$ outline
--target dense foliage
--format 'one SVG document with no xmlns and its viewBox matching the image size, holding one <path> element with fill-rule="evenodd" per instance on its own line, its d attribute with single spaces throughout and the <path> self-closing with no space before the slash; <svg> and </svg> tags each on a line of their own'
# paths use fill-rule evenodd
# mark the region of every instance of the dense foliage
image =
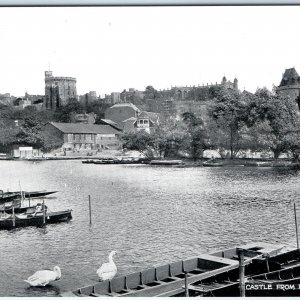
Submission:
<svg viewBox="0 0 300 300">
<path fill-rule="evenodd" d="M 290 153 L 295 157 L 299 157 L 300 145 L 300 131 L 299 100 L 294 101 L 287 97 L 283 97 L 264 88 L 257 90 L 255 94 L 228 89 L 218 89 L 209 91 L 214 98 L 210 103 L 205 121 L 191 113 L 184 113 L 179 120 L 169 119 L 157 128 L 156 132 L 149 134 L 139 132 L 122 135 L 126 148 L 138 150 L 162 157 L 178 155 L 184 153 L 194 159 L 201 158 L 205 149 L 217 149 L 222 157 L 234 158 L 242 151 L 248 150 L 257 151 L 272 151 L 274 158 L 278 158 L 282 153 Z"/>
</svg>

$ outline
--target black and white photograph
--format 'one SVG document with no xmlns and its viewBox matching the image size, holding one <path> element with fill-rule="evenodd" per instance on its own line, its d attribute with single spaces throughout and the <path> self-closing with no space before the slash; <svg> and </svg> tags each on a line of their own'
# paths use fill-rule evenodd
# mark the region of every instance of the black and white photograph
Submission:
<svg viewBox="0 0 300 300">
<path fill-rule="evenodd" d="M 0 6 L 0 214 L 0 297 L 300 297 L 300 248 L 299 243 L 300 195 L 300 6 L 201 5 L 145 6 Z"/>
</svg>

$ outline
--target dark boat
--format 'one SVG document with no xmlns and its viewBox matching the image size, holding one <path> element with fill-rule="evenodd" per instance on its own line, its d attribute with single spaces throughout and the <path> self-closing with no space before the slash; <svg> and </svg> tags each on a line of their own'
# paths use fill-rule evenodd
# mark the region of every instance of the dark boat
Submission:
<svg viewBox="0 0 300 300">
<path fill-rule="evenodd" d="M 58 191 L 32 191 L 30 192 L 22 191 L 22 197 L 27 198 L 34 198 L 47 196 L 57 192 Z M 13 200 L 19 198 L 21 198 L 21 192 L 4 192 L 0 190 L 1 194 L 0 192 L 0 203 L 4 203 L 4 202 Z"/>
<path fill-rule="evenodd" d="M 33 214 L 36 210 L 37 206 L 41 204 L 37 204 L 33 206 L 22 207 L 21 205 L 21 201 L 17 200 L 17 203 L 15 199 L 13 202 L 13 205 L 7 206 L 6 204 L 8 203 L 5 203 L 5 206 L 0 206 L 0 215 L 2 212 L 2 214 L 6 213 L 7 214 L 11 214 L 13 213 L 18 214 L 22 213 Z M 46 210 L 49 207 L 45 206 Z"/>
<path fill-rule="evenodd" d="M 251 263 L 245 266 L 246 290 L 246 296 L 277 296 L 277 292 L 276 285 L 283 284 L 300 283 L 300 257 L 298 249 L 270 257 L 254 259 Z M 232 297 L 239 296 L 239 270 L 235 269 L 214 276 L 210 276 L 202 280 L 200 280 L 188 285 L 189 295 L 196 297 L 203 296 L 207 297 L 212 296 L 221 296 Z M 176 296 L 184 296 L 185 294 L 184 288 L 182 287 L 181 292 L 176 294 Z M 279 294 L 282 296 L 291 296 L 285 290 L 285 294 Z M 265 289 L 262 284 L 272 285 Z M 260 285 L 260 290 L 256 287 Z M 300 295 L 299 290 L 297 295 Z"/>
<path fill-rule="evenodd" d="M 206 281 L 212 283 L 225 278 L 235 285 L 239 273 L 237 257 L 238 249 L 233 248 L 213 253 L 200 255 L 198 257 L 171 263 L 161 266 L 127 275 L 113 278 L 113 279 L 80 288 L 74 291 L 62 293 L 61 296 L 69 297 L 72 296 L 101 296 L 105 297 L 109 296 L 128 297 L 134 296 L 138 297 L 161 296 L 181 296 L 184 291 L 185 278 L 187 275 L 187 281 L 190 288 L 192 284 Z M 274 245 L 263 243 L 244 245 L 242 248 L 248 251 L 249 255 L 244 255 L 248 264 L 247 270 L 247 274 L 257 274 L 266 272 L 267 265 L 263 256 L 277 257 L 283 247 L 279 245 Z M 269 268 L 279 269 L 281 267 L 279 262 L 271 263 L 269 258 Z"/>
<path fill-rule="evenodd" d="M 0 203 L 0 212 L 3 211 L 12 211 L 13 207 L 15 210 L 21 208 L 22 202 L 21 198 L 18 199 L 16 199 L 8 201 L 8 200 L 4 202 Z"/>
<path fill-rule="evenodd" d="M 151 160 L 150 163 L 150 165 L 182 165 L 185 163 L 181 160 Z"/>
<path fill-rule="evenodd" d="M 26 212 L 15 214 L 7 215 L 6 213 L 0 217 L 0 229 L 12 229 L 20 227 L 35 226 L 42 226 L 46 224 L 57 223 L 67 221 L 72 219 L 71 210 L 64 210 L 66 211 L 52 212 L 45 212 L 45 218 L 43 212 L 37 213 L 32 213 Z M 45 224 L 44 222 L 45 219 Z"/>
</svg>

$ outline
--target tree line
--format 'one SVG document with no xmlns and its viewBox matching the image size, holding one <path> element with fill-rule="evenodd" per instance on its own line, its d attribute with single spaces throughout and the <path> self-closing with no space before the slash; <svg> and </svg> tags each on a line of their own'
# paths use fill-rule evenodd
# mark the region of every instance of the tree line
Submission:
<svg viewBox="0 0 300 300">
<path fill-rule="evenodd" d="M 141 151 L 149 156 L 172 157 L 180 155 L 186 155 L 194 159 L 201 158 L 206 149 L 216 149 L 222 157 L 229 154 L 230 158 L 235 158 L 242 151 L 250 150 L 255 152 L 262 151 L 271 151 L 276 160 L 282 153 L 290 153 L 294 158 L 298 158 L 300 146 L 300 130 L 299 99 L 293 100 L 289 96 L 284 97 L 276 93 L 275 88 L 272 92 L 265 88 L 259 89 L 253 94 L 245 91 L 241 93 L 236 90 L 222 88 L 215 92 L 215 96 L 207 108 L 207 114 L 202 116 L 196 116 L 192 113 L 184 113 L 179 120 L 175 118 L 170 118 L 157 127 L 155 131 L 149 134 L 142 131 L 123 134 L 124 147 Z"/>
<path fill-rule="evenodd" d="M 26 107 L 22 110 L 15 109 L 14 106 L 4 105 L 0 105 L 0 152 L 4 152 L 8 153 L 14 145 L 31 146 L 44 152 L 48 152 L 62 146 L 63 141 L 55 135 L 50 133 L 45 130 L 45 124 L 52 121 L 55 122 L 71 122 L 76 114 L 93 112 L 97 115 L 96 124 L 104 117 L 104 113 L 108 106 L 102 103 L 92 103 L 84 106 L 75 99 L 71 99 L 67 105 L 59 108 L 55 111 L 46 110 L 42 111 L 38 111 L 34 106 L 30 106 Z"/>
</svg>

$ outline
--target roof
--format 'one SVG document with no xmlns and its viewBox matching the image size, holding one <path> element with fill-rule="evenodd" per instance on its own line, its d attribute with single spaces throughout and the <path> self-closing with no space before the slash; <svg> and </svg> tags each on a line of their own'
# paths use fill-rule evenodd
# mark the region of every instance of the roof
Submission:
<svg viewBox="0 0 300 300">
<path fill-rule="evenodd" d="M 122 122 L 124 122 L 124 126 L 123 131 L 125 132 L 129 132 L 133 130 L 134 128 L 134 123 L 136 122 L 136 118 L 133 117 L 128 119 L 124 121 Z"/>
<path fill-rule="evenodd" d="M 48 122 L 62 132 L 64 133 L 77 134 L 117 134 L 120 132 L 108 125 L 97 125 L 93 124 L 73 123 L 66 123 Z"/>
<path fill-rule="evenodd" d="M 119 125 L 117 123 L 109 119 L 102 119 L 100 120 L 108 124 L 113 125 Z"/>
<path fill-rule="evenodd" d="M 160 114 L 158 113 L 144 111 L 142 112 L 138 115 L 138 118 L 148 118 L 154 123 L 158 123 L 159 117 L 160 119 Z"/>
<path fill-rule="evenodd" d="M 291 69 L 286 69 L 282 77 L 282 79 L 280 85 L 280 86 L 291 85 L 299 84 L 300 78 L 299 80 L 299 75 L 295 69 L 296 68 L 289 68 Z"/>
<path fill-rule="evenodd" d="M 125 122 L 130 121 L 134 122 L 138 119 L 135 117 L 131 117 L 121 122 Z"/>
<path fill-rule="evenodd" d="M 136 111 L 140 112 L 140 109 L 138 107 L 131 103 L 119 103 L 115 104 L 111 107 L 109 108 L 122 107 L 130 107 L 134 109 Z"/>
</svg>

